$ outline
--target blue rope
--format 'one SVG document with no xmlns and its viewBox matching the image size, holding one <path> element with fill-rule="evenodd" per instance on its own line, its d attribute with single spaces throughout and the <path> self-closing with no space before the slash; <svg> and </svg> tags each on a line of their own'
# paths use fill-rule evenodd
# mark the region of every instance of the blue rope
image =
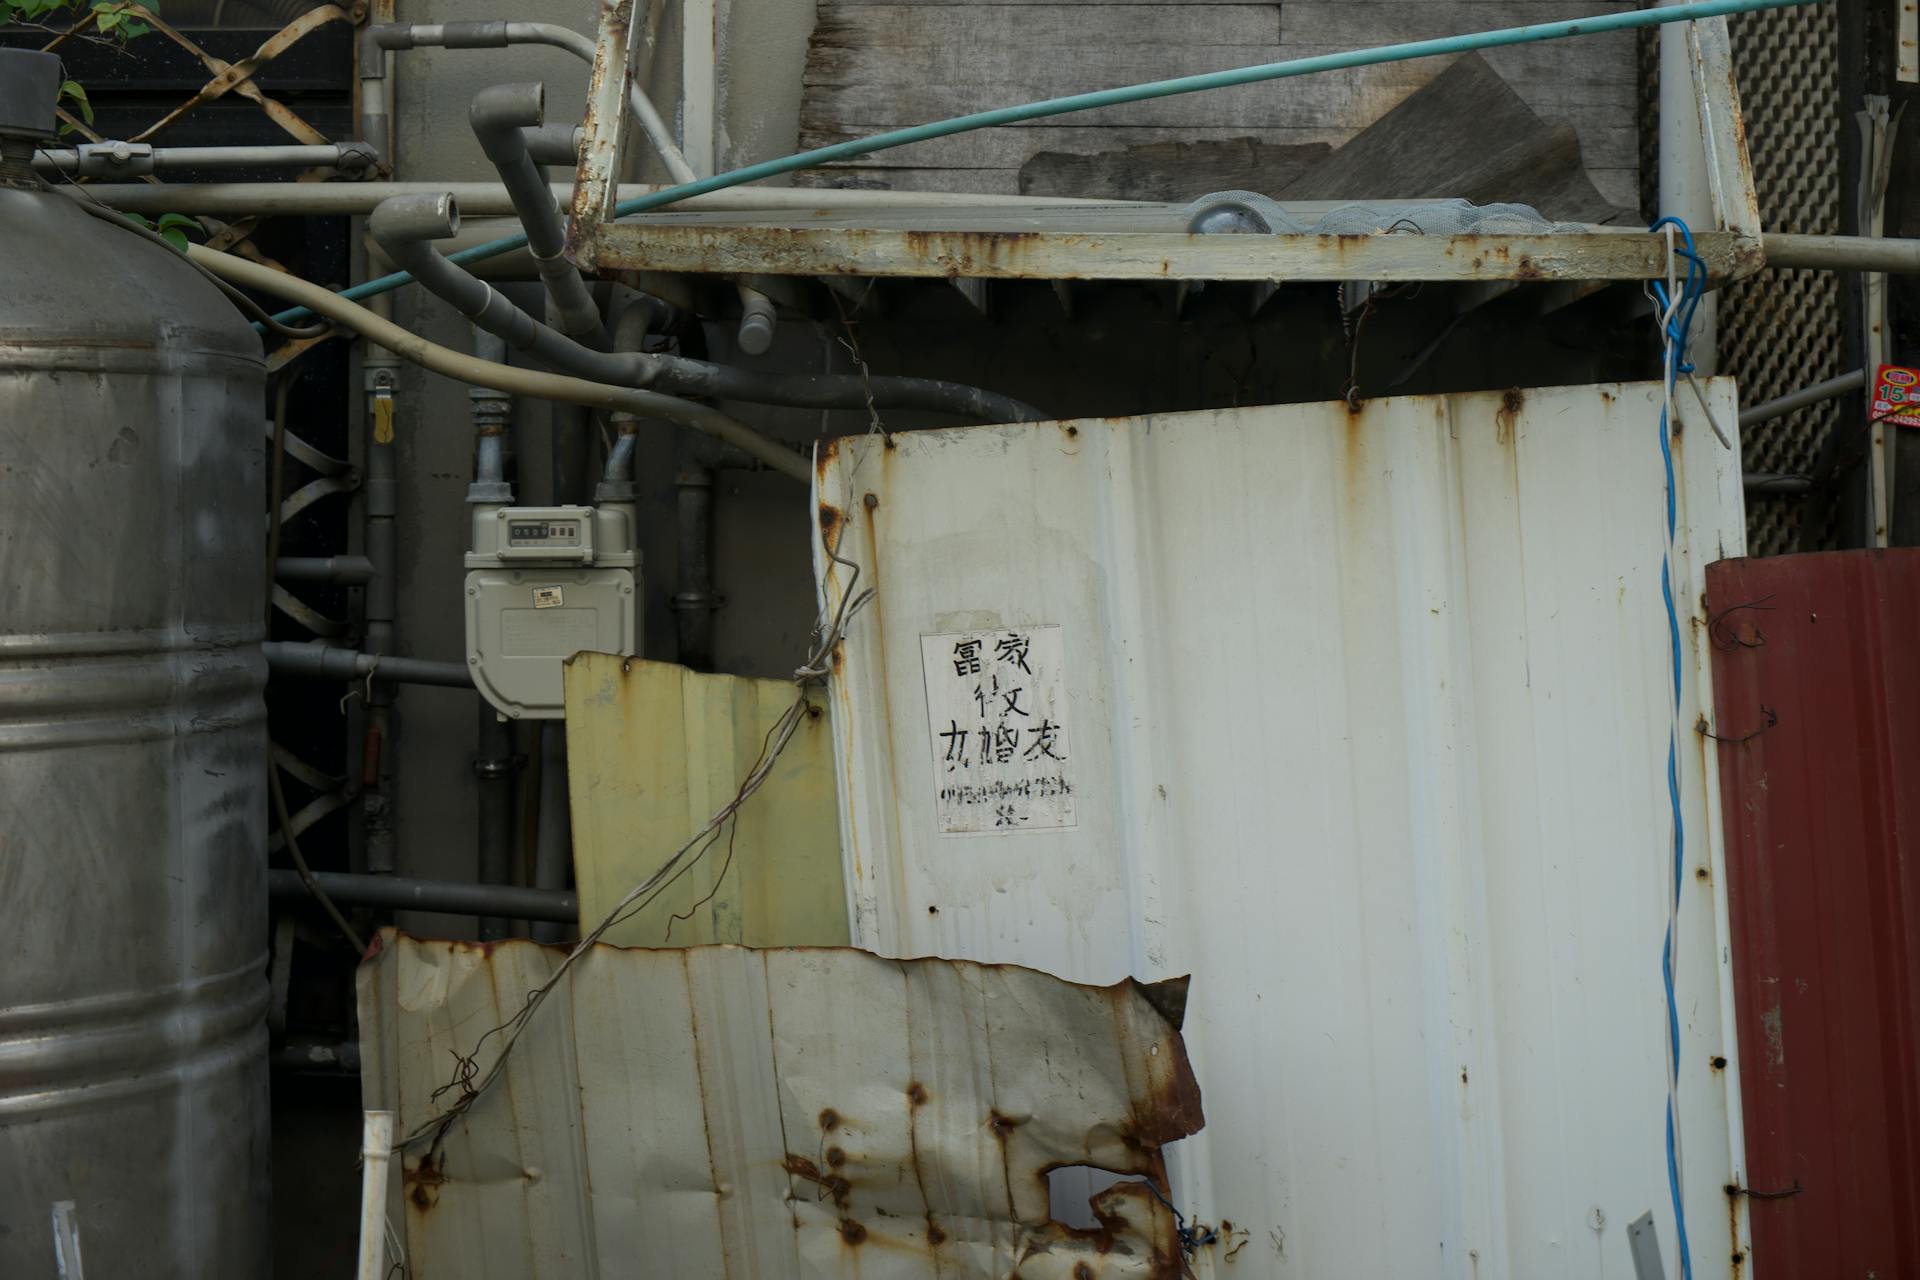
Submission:
<svg viewBox="0 0 1920 1280">
<path fill-rule="evenodd" d="M 1662 361 L 1667 392 L 1659 415 L 1658 438 L 1664 467 L 1666 532 L 1661 571 L 1661 587 L 1667 621 L 1675 724 L 1681 709 L 1683 654 L 1672 575 L 1671 548 L 1677 532 L 1677 503 L 1675 469 L 1666 403 L 1672 400 L 1680 376 L 1692 374 L 1695 366 L 1686 359 L 1689 330 L 1706 285 L 1707 269 L 1695 249 L 1690 230 L 1679 218 L 1661 217 L 1649 229 L 1656 232 L 1670 226 L 1676 230 L 1676 255 L 1687 264 L 1676 307 L 1663 278 L 1651 284 L 1663 325 L 1662 340 L 1671 353 Z M 1680 1254 L 1681 1280 L 1693 1278 L 1675 1135 L 1677 1124 L 1677 1093 L 1669 1093 L 1665 1111 L 1666 1162 Z M 1678 778 L 1676 729 L 1670 722 L 1666 774 L 1672 826 L 1672 901 L 1678 903 L 1683 885 L 1685 833 Z M 1673 959 L 1675 920 L 1669 916 L 1662 950 L 1661 967 L 1666 1003 L 1671 1064 L 1676 1080 L 1681 1056 Z"/>
</svg>

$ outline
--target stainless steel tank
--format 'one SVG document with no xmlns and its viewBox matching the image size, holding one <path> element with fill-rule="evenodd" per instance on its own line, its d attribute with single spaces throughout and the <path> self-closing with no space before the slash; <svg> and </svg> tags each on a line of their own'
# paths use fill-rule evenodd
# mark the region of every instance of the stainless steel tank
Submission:
<svg viewBox="0 0 1920 1280">
<path fill-rule="evenodd" d="M 263 658 L 263 365 L 259 340 L 226 300 L 179 256 L 82 212 L 33 181 L 21 140 L 51 121 L 58 71 L 0 50 L 0 407 L 0 1278 L 55 1277 L 53 1206 L 71 1200 L 87 1277 L 262 1279 L 269 1273 Z"/>
</svg>

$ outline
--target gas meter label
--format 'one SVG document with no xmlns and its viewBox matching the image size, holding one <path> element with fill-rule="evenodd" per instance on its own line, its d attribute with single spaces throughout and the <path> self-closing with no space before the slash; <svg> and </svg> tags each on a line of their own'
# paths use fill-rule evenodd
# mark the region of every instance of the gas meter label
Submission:
<svg viewBox="0 0 1920 1280">
<path fill-rule="evenodd" d="M 1062 629 L 1054 624 L 921 637 L 939 831 L 943 834 L 1000 834 L 1012 832 L 1069 829 L 1077 826 Z"/>
<path fill-rule="evenodd" d="M 533 604 L 535 609 L 559 608 L 563 606 L 563 589 L 558 586 L 545 586 L 533 588 Z"/>
<path fill-rule="evenodd" d="M 1894 366 L 1884 365 L 1879 367 L 1871 403 L 1871 413 L 1874 420 L 1912 427 L 1920 427 L 1920 371 Z"/>
</svg>

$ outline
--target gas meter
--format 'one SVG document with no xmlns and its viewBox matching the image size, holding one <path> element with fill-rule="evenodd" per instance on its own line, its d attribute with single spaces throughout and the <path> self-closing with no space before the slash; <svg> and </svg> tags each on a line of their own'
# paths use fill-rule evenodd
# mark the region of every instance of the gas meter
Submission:
<svg viewBox="0 0 1920 1280">
<path fill-rule="evenodd" d="M 638 638 L 634 512 L 630 503 L 604 503 L 598 506 L 519 507 L 485 503 L 472 506 L 472 549 L 465 555 L 467 659 L 477 688 L 502 715 L 513 718 L 561 718 L 564 714 L 564 661 L 579 651 L 636 654 Z"/>
</svg>

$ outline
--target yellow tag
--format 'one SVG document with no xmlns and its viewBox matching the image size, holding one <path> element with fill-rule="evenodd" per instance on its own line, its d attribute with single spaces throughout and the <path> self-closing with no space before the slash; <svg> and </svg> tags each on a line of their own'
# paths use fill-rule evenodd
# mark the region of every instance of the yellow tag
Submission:
<svg viewBox="0 0 1920 1280">
<path fill-rule="evenodd" d="M 391 445 L 394 441 L 394 404 L 391 396 L 376 396 L 373 403 L 374 419 L 374 428 L 373 437 L 376 444 Z"/>
</svg>

